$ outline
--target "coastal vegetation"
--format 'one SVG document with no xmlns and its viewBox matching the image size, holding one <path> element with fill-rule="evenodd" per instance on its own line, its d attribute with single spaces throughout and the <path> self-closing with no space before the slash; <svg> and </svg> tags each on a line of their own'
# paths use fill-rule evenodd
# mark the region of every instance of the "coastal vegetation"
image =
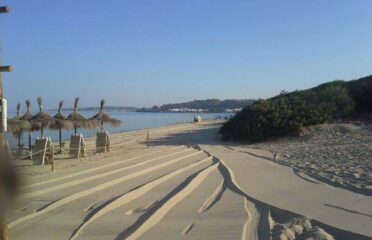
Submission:
<svg viewBox="0 0 372 240">
<path fill-rule="evenodd" d="M 340 80 L 326 83 L 310 89 L 298 91 L 288 92 L 283 91 L 277 96 L 268 99 L 255 101 L 254 103 L 245 107 L 239 112 L 234 117 L 224 124 L 220 130 L 224 140 L 241 140 L 258 141 L 273 137 L 282 136 L 291 133 L 298 133 L 302 127 L 345 119 L 351 119 L 355 117 L 367 114 L 372 112 L 372 75 L 357 80 L 349 81 L 342 81 Z"/>
</svg>

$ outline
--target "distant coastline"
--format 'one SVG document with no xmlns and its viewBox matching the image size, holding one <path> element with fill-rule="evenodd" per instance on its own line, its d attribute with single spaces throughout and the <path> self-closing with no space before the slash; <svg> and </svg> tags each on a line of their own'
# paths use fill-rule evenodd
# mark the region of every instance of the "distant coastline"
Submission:
<svg viewBox="0 0 372 240">
<path fill-rule="evenodd" d="M 143 107 L 137 110 L 137 112 L 166 112 L 189 113 L 232 113 L 240 111 L 245 107 L 253 103 L 254 99 L 228 99 L 224 100 L 214 99 L 208 99 L 206 100 L 196 100 L 187 102 L 171 104 L 167 104 L 160 106 L 154 106 L 150 108 Z"/>
<path fill-rule="evenodd" d="M 136 107 L 122 106 L 106 106 L 105 109 L 107 111 L 116 111 L 139 112 L 166 113 L 233 113 L 241 111 L 245 107 L 253 103 L 255 101 L 252 99 L 228 99 L 224 100 L 214 99 L 208 99 L 206 100 L 197 100 L 186 102 L 181 103 L 165 104 L 160 106 L 144 107 L 140 108 Z M 97 107 L 82 107 L 78 109 L 81 111 L 97 111 L 101 108 Z M 73 111 L 73 108 L 65 108 L 64 111 Z M 56 109 L 52 109 L 51 111 L 56 111 Z"/>
</svg>

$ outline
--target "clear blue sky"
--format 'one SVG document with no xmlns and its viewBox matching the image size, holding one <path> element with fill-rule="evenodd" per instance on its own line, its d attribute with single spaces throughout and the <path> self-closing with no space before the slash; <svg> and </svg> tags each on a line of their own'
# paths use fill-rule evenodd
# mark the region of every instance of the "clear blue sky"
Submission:
<svg viewBox="0 0 372 240">
<path fill-rule="evenodd" d="M 33 0 L 0 0 L 1 5 L 11 5 L 12 13 L 0 15 L 0 35 L 2 47 L 2 63 L 14 65 L 15 71 L 4 75 L 5 94 L 12 109 L 19 102 L 31 97 L 34 104 L 38 95 L 42 96 L 47 108 L 56 108 L 59 100 L 64 99 L 68 108 L 72 105 L 74 96 L 81 96 L 81 106 L 98 105 L 100 97 L 105 97 L 108 105 L 141 106 L 210 98 L 263 98 L 273 96 L 283 90 L 303 89 L 328 81 L 338 79 L 349 80 L 372 74 L 372 0 L 366 0 L 220 0 L 113 0 L 109 1 L 87 0 L 65 0 L 61 1 Z"/>
</svg>

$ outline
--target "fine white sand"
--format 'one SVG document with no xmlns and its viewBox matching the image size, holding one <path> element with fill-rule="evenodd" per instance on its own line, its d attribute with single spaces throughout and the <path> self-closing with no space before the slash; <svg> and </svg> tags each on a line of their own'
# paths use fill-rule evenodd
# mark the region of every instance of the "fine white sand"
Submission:
<svg viewBox="0 0 372 240">
<path fill-rule="evenodd" d="M 369 196 L 331 185 L 312 176 L 293 164 L 294 168 L 277 163 L 281 158 L 275 158 L 274 143 L 254 145 L 221 142 L 217 132 L 222 122 L 212 121 L 201 124 L 184 123 L 150 130 L 150 149 L 146 145 L 146 131 L 142 130 L 112 135 L 112 147 L 110 153 L 94 154 L 94 139 L 88 139 L 89 155 L 86 159 L 67 159 L 65 154 L 57 155 L 56 172 L 50 173 L 50 166 L 31 166 L 29 160 L 20 160 L 16 162 L 21 173 L 23 186 L 17 202 L 9 215 L 10 239 L 190 239 L 364 239 L 372 239 L 372 202 Z M 346 165 L 353 167 L 357 162 L 338 161 L 336 165 Z M 361 155 L 355 154 L 356 159 Z"/>
<path fill-rule="evenodd" d="M 281 164 L 288 165 L 294 168 L 299 172 L 305 173 L 319 180 L 335 186 L 372 196 L 372 125 L 350 124 L 325 124 L 304 128 L 300 137 L 288 137 L 249 146 L 266 149 L 272 152 L 276 153 L 276 161 Z"/>
</svg>

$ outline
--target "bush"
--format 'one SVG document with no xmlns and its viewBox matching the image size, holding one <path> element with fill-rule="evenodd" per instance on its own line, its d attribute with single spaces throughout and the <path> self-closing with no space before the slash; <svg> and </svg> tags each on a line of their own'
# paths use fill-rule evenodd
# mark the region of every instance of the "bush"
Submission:
<svg viewBox="0 0 372 240">
<path fill-rule="evenodd" d="M 332 120 L 349 116 L 353 112 L 354 106 L 354 101 L 345 85 L 345 82 L 339 81 L 321 85 L 315 88 L 303 91 L 297 91 L 290 93 L 284 92 L 277 96 L 266 100 L 260 100 L 255 102 L 250 106 L 246 107 L 233 118 L 224 124 L 220 130 L 225 140 L 239 140 L 241 139 L 253 141 L 263 140 L 272 137 L 278 137 L 293 132 L 298 132 L 302 127 L 312 125 L 328 122 Z"/>
<path fill-rule="evenodd" d="M 357 114 L 370 113 L 372 112 L 372 75 L 358 80 L 354 80 L 347 83 L 347 88 L 350 94 L 354 100 L 355 102 L 355 111 Z"/>
</svg>

